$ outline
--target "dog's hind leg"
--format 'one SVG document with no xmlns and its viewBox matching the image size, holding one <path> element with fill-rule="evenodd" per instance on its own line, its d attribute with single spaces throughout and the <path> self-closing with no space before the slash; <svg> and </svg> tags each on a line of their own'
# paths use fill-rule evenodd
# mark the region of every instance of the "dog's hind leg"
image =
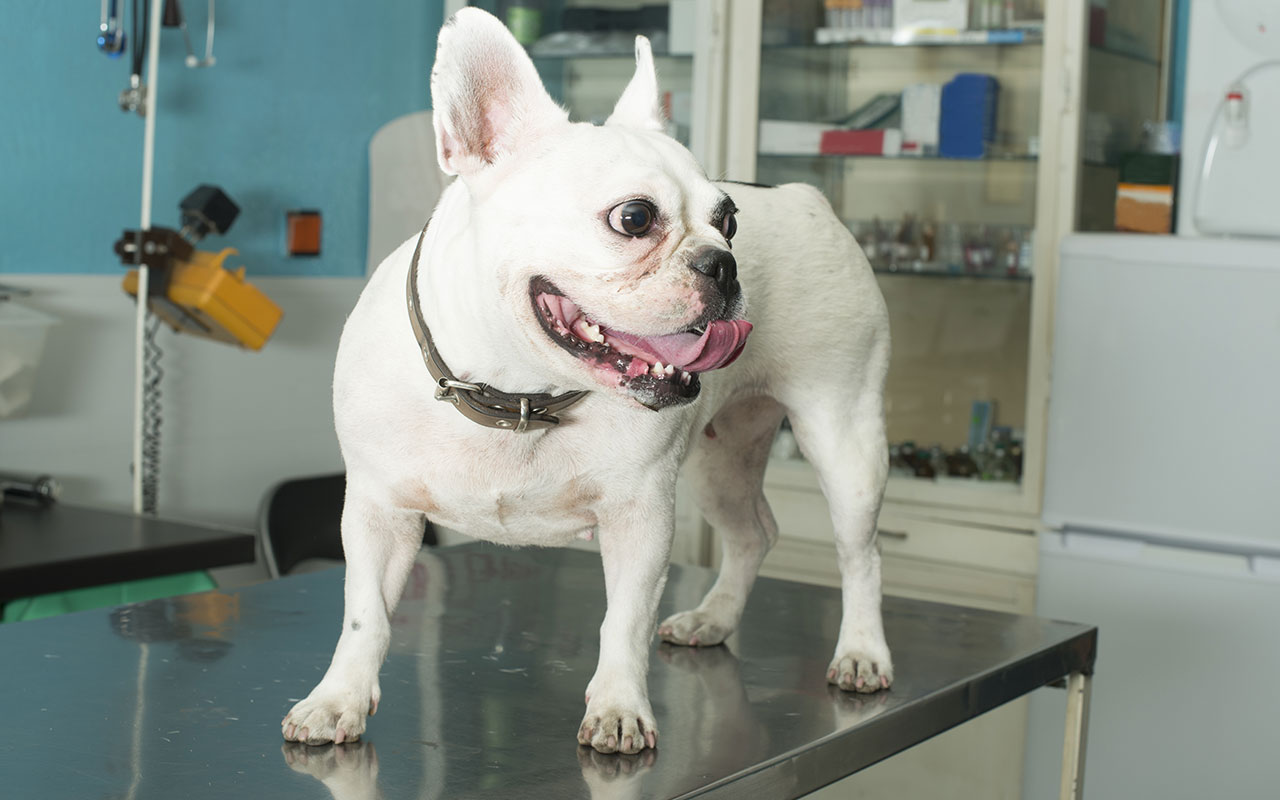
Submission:
<svg viewBox="0 0 1280 800">
<path fill-rule="evenodd" d="M 295 705 L 281 723 L 285 740 L 317 744 L 356 740 L 364 730 L 366 715 L 375 713 L 380 697 L 378 671 L 390 643 L 390 620 L 422 542 L 423 520 L 422 514 L 398 508 L 376 501 L 349 476 L 341 527 L 346 566 L 342 631 L 328 670 L 309 696 Z"/>
<path fill-rule="evenodd" d="M 876 526 L 888 472 L 888 455 L 881 394 L 877 391 L 825 392 L 796 407 L 789 417 L 802 452 L 815 468 L 830 508 L 842 581 L 842 621 L 836 651 L 827 673 L 828 682 L 850 691 L 871 692 L 888 687 L 893 681 L 893 670 L 882 624 L 880 556 L 876 544 Z"/>
<path fill-rule="evenodd" d="M 784 408 L 771 398 L 761 396 L 738 402 L 721 410 L 698 436 L 691 449 L 686 471 L 694 484 L 699 505 L 709 523 L 717 530 L 722 542 L 722 562 L 716 582 L 697 608 L 670 616 L 658 627 L 662 639 L 676 644 L 709 646 L 719 644 L 737 627 L 750 590 L 764 558 L 778 537 L 777 525 L 763 493 L 763 476 L 772 442 L 784 414 Z"/>
</svg>

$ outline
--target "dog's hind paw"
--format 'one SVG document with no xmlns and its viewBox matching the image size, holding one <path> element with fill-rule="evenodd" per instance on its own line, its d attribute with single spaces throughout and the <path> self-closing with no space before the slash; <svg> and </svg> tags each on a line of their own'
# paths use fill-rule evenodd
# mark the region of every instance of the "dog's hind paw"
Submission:
<svg viewBox="0 0 1280 800">
<path fill-rule="evenodd" d="M 723 620 L 709 612 L 696 609 L 675 614 L 663 621 L 658 628 L 658 634 L 664 641 L 679 645 L 694 646 L 713 646 L 721 644 L 733 631 L 734 625 Z"/>
<path fill-rule="evenodd" d="M 837 654 L 829 666 L 827 673 L 828 683 L 838 686 L 842 690 L 863 693 L 870 693 L 890 688 L 893 681 L 893 668 L 887 652 L 880 656 L 874 656 L 864 652 L 846 652 Z"/>
<path fill-rule="evenodd" d="M 372 713 L 377 701 L 364 700 L 351 693 L 327 691 L 319 685 L 309 696 L 295 705 L 282 721 L 282 734 L 286 740 L 313 745 L 356 741 L 364 731 L 366 714 Z"/>
</svg>

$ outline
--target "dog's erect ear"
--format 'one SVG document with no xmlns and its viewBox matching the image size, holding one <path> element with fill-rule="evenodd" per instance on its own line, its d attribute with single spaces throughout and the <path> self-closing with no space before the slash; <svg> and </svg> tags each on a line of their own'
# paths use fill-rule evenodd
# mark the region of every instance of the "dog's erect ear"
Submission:
<svg viewBox="0 0 1280 800">
<path fill-rule="evenodd" d="M 455 14 L 440 30 L 431 85 L 438 162 L 445 174 L 467 176 L 497 162 L 551 126 L 567 121 L 567 113 L 549 97 L 528 55 L 502 23 L 485 11 L 466 7 Z"/>
<path fill-rule="evenodd" d="M 660 109 L 657 79 L 650 42 L 645 36 L 637 36 L 635 43 L 636 71 L 606 122 L 607 125 L 619 125 L 657 131 L 664 131 L 663 116 Z"/>
</svg>

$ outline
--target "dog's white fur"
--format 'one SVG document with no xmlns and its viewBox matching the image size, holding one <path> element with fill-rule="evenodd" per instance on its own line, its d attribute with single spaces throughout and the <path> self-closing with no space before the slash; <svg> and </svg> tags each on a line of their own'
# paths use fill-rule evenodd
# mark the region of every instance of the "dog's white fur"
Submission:
<svg viewBox="0 0 1280 800">
<path fill-rule="evenodd" d="M 341 529 L 347 564 L 343 628 L 330 667 L 316 688 L 282 721 L 285 739 L 315 743 L 355 739 L 380 700 L 377 672 L 389 646 L 391 616 L 420 544 L 423 517 L 489 541 L 515 545 L 563 545 L 579 535 L 598 533 L 608 604 L 601 631 L 600 655 L 577 740 L 607 753 L 656 746 L 657 726 L 647 696 L 648 654 L 672 545 L 676 475 L 684 461 L 702 510 L 724 541 L 720 578 L 697 608 L 670 617 L 657 628 L 667 642 L 704 646 L 720 643 L 735 629 L 762 560 L 778 534 L 761 487 L 772 437 L 785 414 L 832 507 L 843 584 L 843 621 L 827 680 L 847 690 L 876 691 L 892 683 L 892 668 L 882 629 L 875 527 L 888 467 L 881 397 L 889 350 L 886 309 L 865 257 L 818 191 L 800 184 L 771 188 L 711 184 L 687 150 L 661 132 L 656 76 L 647 40 L 637 39 L 637 71 L 606 125 L 572 124 L 548 96 L 527 56 L 495 18 L 467 8 L 442 29 L 432 78 L 439 165 L 460 177 L 443 194 L 423 243 L 418 288 L 426 320 L 445 361 L 465 380 L 481 381 L 510 392 L 592 390 L 554 429 L 521 434 L 481 427 L 437 400 L 408 320 L 404 286 L 416 240 L 409 240 L 380 265 L 347 322 L 338 352 L 334 386 L 335 419 L 349 480 Z M 734 253 L 753 331 L 738 362 L 702 376 L 702 394 L 691 403 L 650 411 L 551 340 L 537 323 L 529 295 L 530 279 L 543 274 L 608 326 L 649 336 L 688 328 L 696 285 L 688 260 L 693 247 L 728 246 L 708 216 L 726 190 L 740 208 Z M 620 236 L 608 226 L 608 210 L 634 197 L 652 198 L 667 226 L 659 241 Z"/>
</svg>

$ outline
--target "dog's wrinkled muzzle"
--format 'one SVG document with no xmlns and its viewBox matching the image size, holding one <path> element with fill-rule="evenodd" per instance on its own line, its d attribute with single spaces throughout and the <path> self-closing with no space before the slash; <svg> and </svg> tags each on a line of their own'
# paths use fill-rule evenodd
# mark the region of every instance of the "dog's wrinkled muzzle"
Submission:
<svg viewBox="0 0 1280 800">
<path fill-rule="evenodd" d="M 741 294 L 741 289 L 737 279 L 737 267 L 735 258 L 729 251 L 718 247 L 705 247 L 694 254 L 688 266 L 695 271 L 711 278 L 722 300 L 722 315 L 728 316 L 727 312 L 738 305 Z"/>
</svg>

